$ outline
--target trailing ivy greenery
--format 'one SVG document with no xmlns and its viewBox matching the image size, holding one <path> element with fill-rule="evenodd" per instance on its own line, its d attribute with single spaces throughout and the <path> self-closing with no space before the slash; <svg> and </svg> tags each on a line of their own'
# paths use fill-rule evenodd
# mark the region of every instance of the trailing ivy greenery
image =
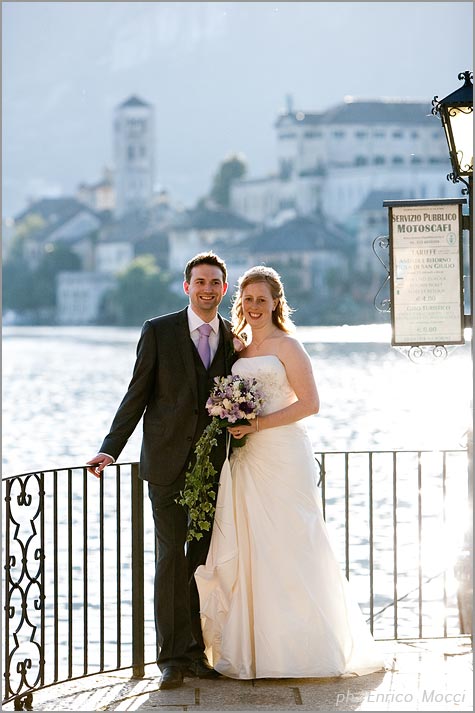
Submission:
<svg viewBox="0 0 475 713">
<path fill-rule="evenodd" d="M 185 484 L 176 502 L 186 508 L 188 515 L 187 541 L 200 540 L 203 536 L 203 532 L 211 530 L 215 512 L 216 491 L 214 486 L 216 471 L 210 459 L 210 452 L 217 444 L 217 436 L 221 433 L 223 425 L 221 420 L 215 417 L 205 429 L 196 444 L 194 464 L 190 462 L 185 477 Z"/>
</svg>

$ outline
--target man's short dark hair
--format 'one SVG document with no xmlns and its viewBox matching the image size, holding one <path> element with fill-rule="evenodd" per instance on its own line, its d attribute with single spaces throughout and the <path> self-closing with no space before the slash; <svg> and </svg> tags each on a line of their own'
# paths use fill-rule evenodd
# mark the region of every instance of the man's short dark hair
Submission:
<svg viewBox="0 0 475 713">
<path fill-rule="evenodd" d="M 211 251 L 209 252 L 205 252 L 198 254 L 188 261 L 184 271 L 185 282 L 190 283 L 192 270 L 195 266 L 205 264 L 211 265 L 219 268 L 223 275 L 223 282 L 227 283 L 227 268 L 225 262 L 218 256 Z"/>
</svg>

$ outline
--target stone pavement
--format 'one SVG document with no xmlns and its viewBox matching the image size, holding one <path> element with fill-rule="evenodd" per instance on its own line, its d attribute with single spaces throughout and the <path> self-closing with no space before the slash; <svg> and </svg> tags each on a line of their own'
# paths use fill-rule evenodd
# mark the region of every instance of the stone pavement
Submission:
<svg viewBox="0 0 475 713">
<path fill-rule="evenodd" d="M 472 694 L 472 646 L 469 636 L 455 639 L 440 639 L 378 642 L 382 650 L 393 664 L 392 669 L 385 672 L 359 677 L 316 679 L 261 679 L 253 681 L 186 679 L 184 686 L 176 690 L 159 692 L 159 676 L 156 666 L 147 666 L 144 679 L 130 679 L 130 670 L 95 676 L 47 688 L 34 695 L 33 709 L 47 711 L 170 711 L 247 711 L 260 710 L 283 711 L 400 711 L 404 710 L 425 711 L 473 711 Z M 2 710 L 13 710 L 13 704 L 8 704 Z"/>
</svg>

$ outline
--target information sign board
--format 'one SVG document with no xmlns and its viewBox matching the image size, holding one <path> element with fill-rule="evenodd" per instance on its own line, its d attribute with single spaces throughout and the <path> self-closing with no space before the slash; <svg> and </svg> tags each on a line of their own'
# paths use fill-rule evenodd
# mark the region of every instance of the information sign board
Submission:
<svg viewBox="0 0 475 713">
<path fill-rule="evenodd" d="M 462 204 L 466 199 L 449 199 L 444 201 L 386 201 L 382 204 L 389 208 L 392 346 L 400 346 L 464 344 L 462 241 Z"/>
</svg>

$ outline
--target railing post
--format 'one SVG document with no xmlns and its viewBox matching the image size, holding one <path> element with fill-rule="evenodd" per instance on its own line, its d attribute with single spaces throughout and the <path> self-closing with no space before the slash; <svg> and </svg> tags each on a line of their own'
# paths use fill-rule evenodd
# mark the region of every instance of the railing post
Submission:
<svg viewBox="0 0 475 713">
<path fill-rule="evenodd" d="M 139 477 L 139 465 L 135 462 L 131 467 L 131 508 L 132 550 L 131 555 L 132 561 L 132 656 L 133 678 L 142 678 L 145 672 L 144 667 L 144 529 L 143 506 L 143 482 Z"/>
</svg>

